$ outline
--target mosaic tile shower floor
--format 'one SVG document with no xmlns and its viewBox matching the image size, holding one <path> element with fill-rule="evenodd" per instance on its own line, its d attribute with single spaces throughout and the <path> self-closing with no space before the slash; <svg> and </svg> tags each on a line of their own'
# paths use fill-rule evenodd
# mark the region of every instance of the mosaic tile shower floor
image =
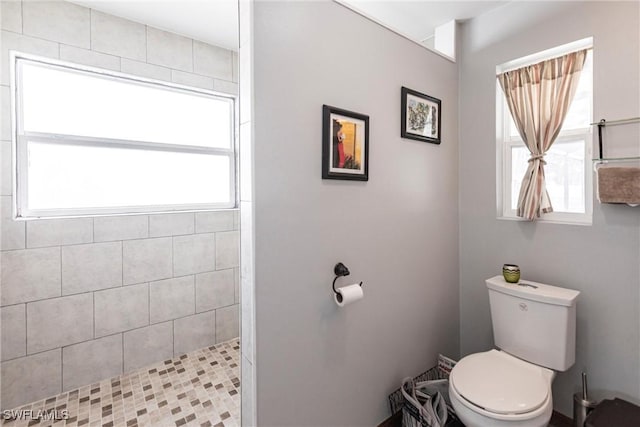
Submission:
<svg viewBox="0 0 640 427">
<path fill-rule="evenodd" d="M 141 426 L 166 427 L 175 426 L 240 427 L 239 340 L 235 339 L 211 347 L 195 351 L 145 368 L 20 407 L 16 411 L 31 411 L 34 416 L 41 412 L 64 414 L 65 410 L 69 418 L 61 420 L 32 420 L 30 416 L 14 420 L 3 420 L 1 424 L 8 427 L 52 426 L 127 427 Z"/>
</svg>

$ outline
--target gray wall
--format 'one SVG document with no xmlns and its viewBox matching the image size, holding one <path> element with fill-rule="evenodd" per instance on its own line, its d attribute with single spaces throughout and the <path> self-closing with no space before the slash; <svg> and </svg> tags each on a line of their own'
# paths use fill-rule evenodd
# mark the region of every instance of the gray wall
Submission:
<svg viewBox="0 0 640 427">
<path fill-rule="evenodd" d="M 572 393 L 579 389 L 581 369 L 589 372 L 591 388 L 616 391 L 636 400 L 640 399 L 639 308 L 640 272 L 640 208 L 599 204 L 594 197 L 593 226 L 581 226 L 519 222 L 496 219 L 495 67 L 504 62 L 589 36 L 594 36 L 594 119 L 614 119 L 640 116 L 639 63 L 639 6 L 637 2 L 552 2 L 513 2 L 462 25 L 460 65 L 460 343 L 462 356 L 493 347 L 488 297 L 484 279 L 500 273 L 501 264 L 507 262 L 520 264 L 525 279 L 577 289 L 582 292 L 578 302 L 577 362 L 572 369 L 559 375 L 554 384 L 554 408 L 570 415 Z M 606 144 L 611 153 L 632 155 L 640 152 L 640 124 L 608 129 Z"/>
<path fill-rule="evenodd" d="M 255 161 L 255 233 L 257 408 L 259 426 L 373 426 L 389 416 L 386 396 L 400 385 L 402 378 L 434 366 L 438 352 L 458 357 L 458 227 L 457 66 L 331 1 L 316 2 L 257 2 L 254 7 Z M 370 176 L 368 182 L 321 180 L 322 104 L 370 115 Z M 400 139 L 400 90 L 403 85 L 442 99 L 442 145 Z M 365 300 L 341 309 L 332 300 L 333 265 L 342 260 L 352 273 L 338 284 L 364 281 Z"/>
<path fill-rule="evenodd" d="M 16 221 L 11 220 L 11 138 L 9 100 L 8 53 L 10 49 L 177 83 L 232 93 L 237 93 L 237 57 L 233 52 L 65 2 L 2 2 L 2 139 L 1 231 L 1 329 L 2 409 L 10 408 L 100 380 L 199 348 L 237 337 L 239 329 L 238 252 L 238 214 L 234 211 L 50 220 Z"/>
</svg>

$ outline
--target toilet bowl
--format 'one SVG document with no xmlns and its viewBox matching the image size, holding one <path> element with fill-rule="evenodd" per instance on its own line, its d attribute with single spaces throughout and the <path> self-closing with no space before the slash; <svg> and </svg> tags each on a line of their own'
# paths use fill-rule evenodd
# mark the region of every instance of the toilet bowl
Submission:
<svg viewBox="0 0 640 427">
<path fill-rule="evenodd" d="M 555 375 L 553 371 L 521 360 L 502 351 L 491 350 L 487 352 L 473 354 L 460 360 L 451 373 L 449 385 L 449 393 L 453 408 L 460 419 L 467 427 L 546 427 L 553 411 L 551 384 Z"/>
<path fill-rule="evenodd" d="M 544 427 L 548 425 L 553 409 L 551 385 L 557 371 L 567 371 L 575 362 L 575 336 L 577 291 L 531 282 L 507 283 L 501 275 L 486 280 L 489 297 L 495 345 L 502 350 L 491 350 L 466 356 L 455 365 L 450 373 L 449 392 L 452 405 L 459 419 L 468 427 Z"/>
</svg>

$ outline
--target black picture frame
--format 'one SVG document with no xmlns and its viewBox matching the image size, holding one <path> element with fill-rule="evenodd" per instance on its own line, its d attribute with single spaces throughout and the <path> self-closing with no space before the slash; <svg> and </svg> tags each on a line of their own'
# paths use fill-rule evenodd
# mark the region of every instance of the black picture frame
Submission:
<svg viewBox="0 0 640 427">
<path fill-rule="evenodd" d="M 401 137 L 436 144 L 441 144 L 441 100 L 408 88 L 402 86 L 401 95 Z"/>
<path fill-rule="evenodd" d="M 326 105 L 323 105 L 322 158 L 322 179 L 368 181 L 369 169 L 369 116 L 362 114 Z"/>
</svg>

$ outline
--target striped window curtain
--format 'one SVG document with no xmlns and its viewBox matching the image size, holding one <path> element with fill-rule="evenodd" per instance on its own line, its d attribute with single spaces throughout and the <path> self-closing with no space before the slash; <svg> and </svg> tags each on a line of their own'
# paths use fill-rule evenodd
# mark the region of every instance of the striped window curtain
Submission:
<svg viewBox="0 0 640 427">
<path fill-rule="evenodd" d="M 531 221 L 540 217 L 542 213 L 554 212 L 546 189 L 544 169 L 544 156 L 552 145 L 559 133 L 575 93 L 587 53 L 586 49 L 500 74 L 497 77 L 506 98 L 509 109 L 520 135 L 531 155 L 526 173 L 522 182 L 517 205 L 517 215 Z"/>
</svg>

